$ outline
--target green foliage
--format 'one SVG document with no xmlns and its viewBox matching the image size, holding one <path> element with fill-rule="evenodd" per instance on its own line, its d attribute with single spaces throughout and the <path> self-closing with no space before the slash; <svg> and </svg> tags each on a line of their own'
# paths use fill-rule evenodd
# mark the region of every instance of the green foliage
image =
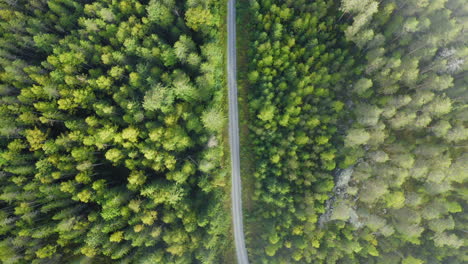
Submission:
<svg viewBox="0 0 468 264">
<path fill-rule="evenodd" d="M 223 256 L 230 248 L 228 215 L 226 208 L 228 179 L 223 136 L 226 126 L 223 33 L 225 1 L 125 0 L 120 1 L 14 0 L 0 2 L 0 263 L 225 263 Z M 250 263 L 405 263 L 466 263 L 466 205 L 468 172 L 467 84 L 466 1 L 460 0 L 250 0 L 238 2 L 240 34 L 247 31 L 249 44 L 245 69 L 240 74 L 247 87 L 249 145 L 253 163 L 251 203 L 246 226 Z"/>
<path fill-rule="evenodd" d="M 253 193 L 254 208 L 248 217 L 249 251 L 253 263 L 466 263 L 466 245 L 462 238 L 466 232 L 465 217 L 467 166 L 459 162 L 467 160 L 467 126 L 466 89 L 467 51 L 464 27 L 467 14 L 466 4 L 459 0 L 421 1 L 388 0 L 296 1 L 257 0 L 242 2 L 240 10 L 248 20 L 249 39 L 248 68 L 243 71 L 248 87 L 250 141 L 255 160 L 255 187 Z"/>
<path fill-rule="evenodd" d="M 190 8 L 188 9 L 185 15 L 185 19 L 187 23 L 187 26 L 191 28 L 196 31 L 197 31 L 201 28 L 206 27 L 213 25 L 213 16 L 209 10 L 200 6 L 196 6 L 198 7 Z"/>
<path fill-rule="evenodd" d="M 156 25 L 160 25 L 161 26 L 166 27 L 170 26 L 174 19 L 174 16 L 173 11 L 175 8 L 175 1 L 173 0 L 159 1 L 155 0 L 151 0 L 146 8 L 148 15 L 148 20 L 155 23 Z"/>
<path fill-rule="evenodd" d="M 228 247 L 229 219 L 223 205 L 228 198 L 224 189 L 226 178 L 212 175 L 224 175 L 222 148 L 216 146 L 221 140 L 226 117 L 224 101 L 221 22 L 223 1 L 140 1 L 128 0 L 118 1 L 21 0 L 0 2 L 0 205 L 0 263 L 221 263 Z"/>
<path fill-rule="evenodd" d="M 463 211 L 459 204 L 466 202 L 461 194 L 467 190 L 458 184 L 467 180 L 456 181 L 448 175 L 459 174 L 458 167 L 452 162 L 464 156 L 466 137 L 448 138 L 448 133 L 461 122 L 466 126 L 466 113 L 465 100 L 460 100 L 466 93 L 466 79 L 460 77 L 466 74 L 466 60 L 461 58 L 466 52 L 462 31 L 463 26 L 462 17 L 466 16 L 466 10 L 456 10 L 463 5 L 458 0 L 438 1 L 365 1 L 343 0 L 341 9 L 353 17 L 353 23 L 345 29 L 346 38 L 355 43 L 363 53 L 362 65 L 364 72 L 355 82 L 349 98 L 353 101 L 355 122 L 345 133 L 345 154 L 348 158 L 350 153 L 360 153 L 359 159 L 349 158 L 345 165 L 357 163 L 347 189 L 348 199 L 335 201 L 336 208 L 352 203 L 358 218 L 368 219 L 363 223 L 350 220 L 352 226 L 364 232 L 367 228 L 377 233 L 375 250 L 381 254 L 360 255 L 360 262 L 373 258 L 376 263 L 384 263 L 391 252 L 399 253 L 393 263 L 430 263 L 436 258 L 438 263 L 464 263 L 460 249 L 462 244 L 459 236 L 461 232 L 453 223 L 464 219 L 461 215 Z"/>
<path fill-rule="evenodd" d="M 225 126 L 226 120 L 223 114 L 224 113 L 219 110 L 214 108 L 212 108 L 203 113 L 202 117 L 202 121 L 205 128 L 210 131 L 215 132 L 221 132 L 224 126 Z"/>
<path fill-rule="evenodd" d="M 311 263 L 317 259 L 317 250 L 307 242 L 319 236 L 316 231 L 315 223 L 320 213 L 324 212 L 326 198 L 333 188 L 333 175 L 329 172 L 334 170 L 339 160 L 337 145 L 343 144 L 337 128 L 345 121 L 346 107 L 340 97 L 351 84 L 353 61 L 343 34 L 340 30 L 344 25 L 338 21 L 337 5 L 331 1 L 250 1 L 244 8 L 249 9 L 245 16 L 249 21 L 250 34 L 249 63 L 245 76 L 249 84 L 249 109 L 251 121 L 249 127 L 251 132 L 250 140 L 255 158 L 255 168 L 254 208 L 248 220 L 253 223 L 266 223 L 260 227 L 255 227 L 252 231 L 249 249 L 253 263 Z M 336 211 L 332 219 L 347 220 L 351 213 L 350 207 L 343 207 Z M 271 234 L 267 238 L 261 234 Z"/>
<path fill-rule="evenodd" d="M 44 258 L 48 258 L 53 256 L 53 255 L 56 251 L 56 247 L 55 247 L 51 245 L 48 245 L 36 251 L 36 253 L 37 257 L 41 259 Z"/>
</svg>

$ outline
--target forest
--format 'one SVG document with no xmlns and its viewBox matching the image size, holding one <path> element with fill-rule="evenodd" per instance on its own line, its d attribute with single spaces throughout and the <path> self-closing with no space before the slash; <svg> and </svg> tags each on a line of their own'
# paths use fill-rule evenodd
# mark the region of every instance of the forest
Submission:
<svg viewBox="0 0 468 264">
<path fill-rule="evenodd" d="M 10 1 L 0 1 L 0 216 L 0 263 L 9 263 L 222 263 L 231 242 L 229 238 L 230 219 L 225 188 L 228 176 L 224 163 L 223 134 L 225 119 L 223 26 L 224 28 L 224 1 L 128 0 L 116 1 L 28 0 Z"/>
<path fill-rule="evenodd" d="M 255 184 L 252 194 L 253 209 L 248 211 L 246 234 L 251 263 L 394 263 L 411 264 L 434 263 L 464 263 L 468 261 L 466 240 L 467 216 L 463 211 L 467 207 L 468 151 L 467 37 L 468 7 L 463 0 L 381 0 L 306 1 L 302 0 L 251 0 L 240 2 L 244 19 L 250 18 L 248 33 L 244 35 L 248 57 L 244 77 L 247 83 L 250 148 L 255 159 L 252 171 Z"/>
<path fill-rule="evenodd" d="M 0 264 L 110 263 L 145 264 L 235 264 L 231 209 L 231 176 L 226 55 L 226 0 L 0 0 Z M 242 183 L 246 245 L 251 264 L 457 264 L 468 263 L 468 103 L 468 6 L 465 0 L 237 0 L 237 37 Z"/>
</svg>

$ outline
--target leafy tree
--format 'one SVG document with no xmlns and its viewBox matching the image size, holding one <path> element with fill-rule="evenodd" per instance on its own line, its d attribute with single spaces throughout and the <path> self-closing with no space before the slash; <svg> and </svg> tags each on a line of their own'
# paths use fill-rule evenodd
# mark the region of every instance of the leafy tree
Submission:
<svg viewBox="0 0 468 264">
<path fill-rule="evenodd" d="M 214 132 L 218 132 L 221 131 L 225 124 L 225 120 L 226 120 L 221 111 L 213 108 L 212 109 L 208 109 L 202 116 L 202 120 L 204 127 L 210 131 Z"/>
<path fill-rule="evenodd" d="M 186 11 L 185 15 L 185 19 L 187 23 L 187 26 L 191 28 L 196 31 L 200 30 L 202 26 L 203 27 L 209 26 L 213 25 L 213 22 L 214 18 L 210 10 L 206 9 L 201 6 L 197 6 L 197 7 L 190 8 Z"/>
<path fill-rule="evenodd" d="M 146 110 L 151 111 L 160 110 L 165 113 L 170 112 L 174 101 L 174 97 L 173 92 L 170 88 L 163 86 L 159 84 L 155 86 L 145 94 L 143 106 Z"/>
<path fill-rule="evenodd" d="M 369 139 L 370 139 L 370 135 L 366 130 L 362 129 L 352 129 L 350 130 L 349 130 L 347 135 L 345 141 L 346 146 L 354 147 L 355 146 L 366 144 Z"/>
<path fill-rule="evenodd" d="M 146 9 L 148 13 L 148 19 L 156 24 L 166 27 L 171 25 L 175 18 L 174 17 L 174 12 L 178 12 L 176 10 L 175 0 L 165 0 L 163 1 L 151 0 L 146 8 Z"/>
</svg>

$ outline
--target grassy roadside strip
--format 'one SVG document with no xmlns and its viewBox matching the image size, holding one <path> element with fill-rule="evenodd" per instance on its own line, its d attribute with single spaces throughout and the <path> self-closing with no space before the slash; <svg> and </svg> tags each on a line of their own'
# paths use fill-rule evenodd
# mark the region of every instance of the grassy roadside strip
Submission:
<svg viewBox="0 0 468 264">
<path fill-rule="evenodd" d="M 251 244 L 252 246 L 253 237 L 256 237 L 255 230 L 255 222 L 252 218 L 252 214 L 254 209 L 254 201 L 252 200 L 254 192 L 255 180 L 253 176 L 255 169 L 254 156 L 252 146 L 250 145 L 249 130 L 250 115 L 248 101 L 248 95 L 250 87 L 247 77 L 249 66 L 249 46 L 252 30 L 248 19 L 251 17 L 248 0 L 237 0 L 237 55 L 238 77 L 239 114 L 240 124 L 239 124 L 241 176 L 242 184 L 242 197 L 244 216 L 244 230 L 248 252 Z"/>
<path fill-rule="evenodd" d="M 223 112 L 226 117 L 224 128 L 221 135 L 221 143 L 223 147 L 223 153 L 222 164 L 221 164 L 225 171 L 225 182 L 224 191 L 225 195 L 223 205 L 225 211 L 229 216 L 230 223 L 229 224 L 228 245 L 223 256 L 223 263 L 230 264 L 235 264 L 235 249 L 233 232 L 232 221 L 231 198 L 231 181 L 230 172 L 231 164 L 230 159 L 229 128 L 228 113 L 229 109 L 227 79 L 227 36 L 227 4 L 228 0 L 222 0 L 220 3 L 220 7 L 219 11 L 221 15 L 219 28 L 220 34 L 220 44 L 223 51 L 222 80 L 221 80 L 224 93 L 223 94 Z"/>
</svg>

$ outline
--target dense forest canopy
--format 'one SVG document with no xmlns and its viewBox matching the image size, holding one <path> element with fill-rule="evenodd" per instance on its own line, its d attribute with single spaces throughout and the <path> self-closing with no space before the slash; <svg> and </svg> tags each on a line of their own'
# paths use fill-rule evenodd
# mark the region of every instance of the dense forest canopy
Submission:
<svg viewBox="0 0 468 264">
<path fill-rule="evenodd" d="M 229 148 L 227 140 L 227 99 L 225 51 L 226 0 L 0 0 L 0 263 L 136 263 L 151 264 L 234 263 L 229 206 Z M 242 155 L 249 159 L 243 171 L 244 197 L 247 203 L 245 231 L 250 262 L 254 264 L 313 263 L 372 264 L 468 263 L 466 234 L 468 230 L 467 199 L 468 161 L 468 5 L 462 0 L 238 0 L 239 75 L 240 89 Z"/>
<path fill-rule="evenodd" d="M 0 81 L 0 147 L 0 263 L 69 263 L 76 260 L 102 263 L 220 263 L 230 243 L 228 238 L 229 216 L 224 206 L 226 177 L 223 163 L 222 134 L 225 121 L 223 51 L 220 28 L 223 24 L 222 1 L 129 0 L 119 1 L 22 0 L 18 1 L 0 1 Z"/>
<path fill-rule="evenodd" d="M 252 263 L 467 263 L 466 234 L 467 216 L 463 211 L 466 207 L 468 117 L 467 100 L 467 33 L 468 9 L 465 1 L 458 0 L 410 1 L 383 0 L 303 1 L 250 0 L 241 2 L 243 15 L 251 18 L 248 39 L 249 59 L 247 73 L 251 147 L 255 154 L 253 203 L 255 208 L 248 213 L 248 248 Z"/>
</svg>

